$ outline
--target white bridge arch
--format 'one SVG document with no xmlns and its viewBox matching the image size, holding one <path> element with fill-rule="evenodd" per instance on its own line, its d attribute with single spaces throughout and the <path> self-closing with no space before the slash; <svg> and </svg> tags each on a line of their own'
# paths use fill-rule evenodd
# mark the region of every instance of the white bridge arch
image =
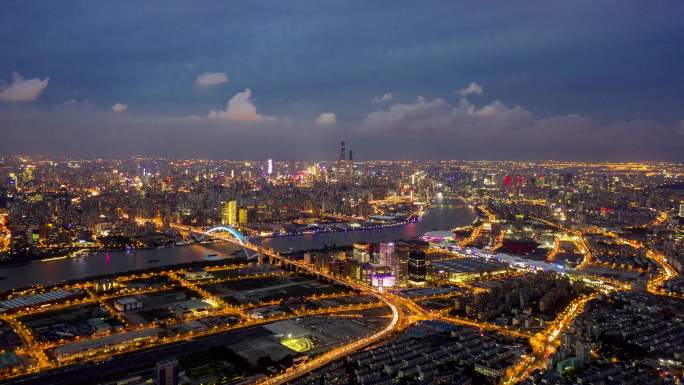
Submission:
<svg viewBox="0 0 684 385">
<path fill-rule="evenodd" d="M 245 242 L 249 240 L 246 236 L 234 228 L 229 226 L 216 226 L 205 231 L 198 240 L 200 242 L 213 233 L 218 232 L 227 232 L 240 243 L 247 258 L 250 259 L 255 257 L 259 254 L 250 255 L 246 247 Z"/>
</svg>

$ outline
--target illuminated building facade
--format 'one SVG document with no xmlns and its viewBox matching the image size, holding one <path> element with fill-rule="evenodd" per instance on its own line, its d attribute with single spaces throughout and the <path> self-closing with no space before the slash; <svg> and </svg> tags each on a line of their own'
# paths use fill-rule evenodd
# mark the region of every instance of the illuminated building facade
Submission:
<svg viewBox="0 0 684 385">
<path fill-rule="evenodd" d="M 352 255 L 355 260 L 361 263 L 366 263 L 370 262 L 371 258 L 370 253 L 371 255 L 371 244 L 367 243 L 360 243 L 358 242 L 353 244 L 353 248 Z"/>
<path fill-rule="evenodd" d="M 371 285 L 377 289 L 382 290 L 385 288 L 389 288 L 395 286 L 396 280 L 395 276 L 391 273 L 386 271 L 387 272 L 378 272 L 374 273 L 370 276 L 371 280 Z"/>
<path fill-rule="evenodd" d="M 408 262 L 408 277 L 409 283 L 416 285 L 421 285 L 425 284 L 426 270 L 426 257 L 424 252 L 420 250 L 414 250 L 409 253 Z"/>
<path fill-rule="evenodd" d="M 236 225 L 238 222 L 238 216 L 237 218 L 238 213 L 237 200 L 233 200 L 228 202 L 228 224 L 231 225 Z"/>
<path fill-rule="evenodd" d="M 223 225 L 231 225 L 233 226 L 238 224 L 238 209 L 236 200 L 232 200 L 226 203 L 225 203 L 221 211 L 221 221 Z"/>
<path fill-rule="evenodd" d="M 338 160 L 338 178 L 341 179 L 344 177 L 346 168 L 345 161 L 346 157 L 345 142 L 341 140 L 340 147 L 340 152 Z"/>
<path fill-rule="evenodd" d="M 238 219 L 238 223 L 241 225 L 247 225 L 249 222 L 249 212 L 247 208 L 240 208 L 239 210 Z"/>
<path fill-rule="evenodd" d="M 396 257 L 395 243 L 391 242 L 381 242 L 379 246 L 379 264 L 385 266 L 394 266 Z"/>
</svg>

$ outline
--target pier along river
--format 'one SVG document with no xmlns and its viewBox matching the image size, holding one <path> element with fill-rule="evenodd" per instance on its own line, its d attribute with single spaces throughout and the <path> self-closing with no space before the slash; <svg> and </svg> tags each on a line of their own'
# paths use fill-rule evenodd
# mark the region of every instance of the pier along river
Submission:
<svg viewBox="0 0 684 385">
<path fill-rule="evenodd" d="M 242 249 L 234 245 L 223 243 L 204 245 L 197 244 L 188 246 L 141 250 L 100 252 L 76 258 L 54 260 L 0 268 L 0 276 L 6 277 L 0 283 L 0 290 L 7 290 L 29 286 L 33 284 L 44 284 L 101 275 L 119 273 L 159 266 L 165 266 L 204 260 L 210 254 L 217 254 L 217 258 L 230 258 L 231 254 Z M 404 225 L 384 228 L 341 232 L 335 232 L 266 238 L 261 240 L 261 244 L 282 252 L 317 249 L 325 247 L 350 245 L 356 242 L 375 242 L 413 239 L 433 230 L 447 230 L 454 227 L 470 224 L 474 220 L 476 215 L 473 209 L 467 206 L 451 204 L 433 206 L 421 221 Z"/>
</svg>

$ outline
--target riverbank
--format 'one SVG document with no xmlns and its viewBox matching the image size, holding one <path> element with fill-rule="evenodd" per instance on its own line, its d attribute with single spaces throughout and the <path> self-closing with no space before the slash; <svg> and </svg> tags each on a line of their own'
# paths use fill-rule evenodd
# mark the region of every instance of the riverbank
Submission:
<svg viewBox="0 0 684 385">
<path fill-rule="evenodd" d="M 460 204 L 436 204 L 431 206 L 430 210 L 418 220 L 395 226 L 386 226 L 375 229 L 370 229 L 359 231 L 325 232 L 277 237 L 270 237 L 256 240 L 260 245 L 284 252 L 289 252 L 318 249 L 350 245 L 357 242 L 405 241 L 417 238 L 429 231 L 440 230 L 449 230 L 455 226 L 460 226 L 472 223 L 476 216 L 474 208 Z"/>
<path fill-rule="evenodd" d="M 118 274 L 153 267 L 171 266 L 205 260 L 208 254 L 217 254 L 217 259 L 233 258 L 233 252 L 242 252 L 241 246 L 226 242 L 207 244 L 191 244 L 180 247 L 175 247 L 122 251 L 96 252 L 76 258 L 68 258 L 36 263 L 31 263 L 14 266 L 0 266 L 0 275 L 7 278 L 0 281 L 0 290 L 6 290 L 38 284 L 45 284 L 111 274 Z M 474 209 L 461 205 L 450 204 L 448 205 L 435 205 L 418 221 L 403 225 L 356 231 L 336 232 L 296 235 L 256 240 L 253 242 L 280 252 L 292 252 L 346 246 L 350 246 L 357 242 L 369 242 L 394 241 L 415 239 L 432 230 L 444 230 L 471 223 L 475 216 Z"/>
<path fill-rule="evenodd" d="M 34 284 L 46 284 L 50 283 L 110 274 L 116 274 L 159 266 L 167 266 L 202 261 L 210 254 L 217 254 L 217 258 L 222 259 L 234 258 L 233 252 L 242 252 L 242 248 L 229 243 L 221 243 L 219 244 L 195 244 L 179 247 L 152 249 L 143 249 L 123 251 L 109 251 L 95 252 L 75 258 L 58 259 L 39 263 L 29 263 L 10 267 L 4 266 L 0 268 L 0 276 L 7 277 L 0 281 L 0 290 L 7 290 L 19 287 L 25 287 Z"/>
<path fill-rule="evenodd" d="M 215 260 L 205 260 L 182 263 L 172 265 L 156 266 L 152 266 L 142 269 L 126 271 L 126 275 L 137 275 L 167 270 L 184 269 L 198 269 L 215 266 L 230 266 L 248 262 L 246 258 L 238 257 L 234 258 Z M 13 292 L 22 291 L 33 287 L 38 288 L 48 288 L 54 286 L 60 286 L 80 284 L 89 281 L 95 281 L 105 279 L 114 279 L 122 273 L 110 273 L 104 274 L 47 283 L 14 288 L 6 292 Z M 3 290 L 2 294 L 7 294 Z"/>
<path fill-rule="evenodd" d="M 213 241 L 191 242 L 178 242 L 168 246 L 129 248 L 123 249 L 119 248 L 115 249 L 99 248 L 91 248 L 73 249 L 64 254 L 64 251 L 55 254 L 62 254 L 60 255 L 52 256 L 53 254 L 43 257 L 36 256 L 24 261 L 18 262 L 0 261 L 0 269 L 21 266 L 31 264 L 48 262 L 73 258 L 78 258 L 86 255 L 72 255 L 74 252 L 78 253 L 85 249 L 90 253 L 124 252 L 136 251 L 153 250 L 182 247 L 196 245 L 208 245 L 225 241 L 213 240 Z"/>
<path fill-rule="evenodd" d="M 417 217 L 416 219 L 386 224 L 377 224 L 370 226 L 363 226 L 334 229 L 335 228 L 328 228 L 316 230 L 311 230 L 294 232 L 280 233 L 274 233 L 270 235 L 265 235 L 249 236 L 249 240 L 260 240 L 272 238 L 295 236 L 312 235 L 316 234 L 329 233 L 349 232 L 356 231 L 373 230 L 403 226 L 420 221 L 423 217 Z"/>
</svg>

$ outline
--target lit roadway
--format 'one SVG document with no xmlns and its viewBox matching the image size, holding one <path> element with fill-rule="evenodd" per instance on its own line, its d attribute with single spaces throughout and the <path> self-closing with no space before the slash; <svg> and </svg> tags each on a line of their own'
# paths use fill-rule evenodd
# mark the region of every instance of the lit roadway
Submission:
<svg viewBox="0 0 684 385">
<path fill-rule="evenodd" d="M 636 249 L 644 248 L 646 252 L 645 256 L 657 263 L 659 267 L 659 274 L 651 278 L 648 283 L 647 288 L 651 294 L 671 297 L 675 298 L 684 299 L 684 297 L 676 294 L 672 294 L 662 289 L 662 286 L 665 281 L 675 278 L 678 274 L 676 270 L 667 262 L 663 254 L 653 249 L 648 247 L 639 241 L 627 239 L 622 237 L 616 233 L 611 231 L 596 227 L 592 227 L 591 230 L 605 236 L 615 239 L 618 243 L 631 246 Z"/>
<path fill-rule="evenodd" d="M 546 367 L 550 358 L 560 344 L 560 335 L 570 326 L 572 322 L 583 310 L 586 303 L 595 298 L 595 294 L 576 299 L 542 332 L 532 336 L 529 341 L 533 351 L 530 355 L 525 355 L 515 364 L 508 369 L 502 379 L 501 383 L 507 385 L 515 384 L 524 380 L 535 370 Z M 665 259 L 663 254 L 651 249 L 646 249 L 646 256 L 656 262 L 660 267 L 660 273 L 649 281 L 647 290 L 653 294 L 682 298 L 677 295 L 668 293 L 661 289 L 663 282 L 676 277 L 677 272 Z M 582 269 L 593 261 L 593 256 L 591 250 L 584 237 L 584 231 L 567 227 L 561 224 L 541 218 L 531 218 L 565 232 L 575 234 L 577 238 L 574 242 L 577 249 L 584 257 L 578 268 Z M 489 325 L 454 317 L 441 317 L 446 321 L 514 335 L 510 330 L 503 330 L 499 327 L 493 328 Z M 625 244 L 635 248 L 647 247 L 639 242 L 623 238 L 613 232 L 597 227 L 592 227 L 589 232 L 595 232 L 613 238 L 619 243 Z M 616 283 L 608 286 L 608 290 L 622 290 L 629 289 L 630 285 Z M 549 259 L 553 259 L 559 250 L 560 243 L 557 237 L 553 250 L 549 255 Z M 667 214 L 660 214 L 653 224 L 662 224 L 667 218 Z M 464 243 L 471 243 L 475 238 L 471 235 Z M 600 280 L 606 283 L 601 277 L 586 277 Z M 482 227 L 478 227 L 475 232 L 477 237 Z M 492 219 L 490 210 L 483 210 Z M 524 336 L 522 332 L 518 332 L 520 337 Z"/>
<path fill-rule="evenodd" d="M 595 298 L 597 294 L 589 295 L 575 300 L 555 319 L 550 327 L 530 339 L 533 352 L 529 355 L 525 355 L 514 365 L 508 369 L 501 382 L 505 385 L 511 385 L 522 381 L 528 377 L 534 370 L 546 367 L 548 360 L 560 343 L 559 338 L 564 330 L 568 328 L 572 322 L 583 310 L 586 303 Z M 646 252 L 647 257 L 655 261 L 660 267 L 660 274 L 648 281 L 648 291 L 653 294 L 681 298 L 676 295 L 667 293 L 661 289 L 662 283 L 675 277 L 677 273 L 672 266 L 667 263 L 663 254 L 648 248 Z M 571 229 L 553 222 L 539 218 L 533 218 L 546 224 L 578 235 L 579 239 L 576 243 L 577 247 L 585 256 L 582 267 L 591 262 L 592 258 L 591 252 L 585 240 L 581 231 Z M 647 247 L 639 242 L 623 238 L 613 232 L 597 227 L 592 227 L 591 231 L 613 238 L 619 243 L 625 244 L 635 248 Z M 657 222 L 663 222 L 668 217 L 660 215 Z M 623 289 L 621 286 L 616 289 Z"/>
<path fill-rule="evenodd" d="M 595 233 L 614 239 L 618 243 L 630 246 L 636 249 L 644 248 L 646 251 L 646 256 L 658 264 L 659 268 L 659 274 L 651 278 L 648 283 L 648 291 L 652 294 L 684 299 L 682 296 L 669 293 L 662 289 L 662 286 L 665 281 L 675 278 L 678 274 L 676 270 L 667 262 L 663 254 L 653 249 L 648 247 L 639 241 L 627 239 L 614 232 L 595 226 L 588 227 L 586 230 L 575 230 L 545 219 L 533 217 L 531 218 L 561 230 L 575 233 L 580 239 L 577 245 L 581 252 L 585 253 L 585 259 L 578 267 L 583 268 L 589 263 L 591 263 L 592 257 L 590 250 L 583 236 L 584 232 Z M 661 224 L 668 219 L 668 214 L 664 212 L 660 212 L 653 224 Z"/>
<path fill-rule="evenodd" d="M 394 295 L 370 290 L 368 286 L 362 285 L 321 271 L 312 266 L 283 257 L 274 251 L 244 241 L 245 247 L 289 265 L 355 289 L 378 298 L 381 302 L 304 311 L 298 312 L 292 315 L 265 318 L 261 320 L 252 319 L 245 315 L 242 309 L 229 306 L 217 297 L 212 295 L 201 287 L 173 271 L 159 273 L 167 276 L 181 285 L 199 293 L 221 309 L 210 312 L 208 316 L 239 314 L 244 317 L 242 322 L 232 325 L 217 326 L 204 331 L 162 338 L 154 337 L 131 344 L 112 345 L 71 355 L 57 362 L 51 361 L 44 355 L 46 350 L 65 342 L 35 342 L 31 332 L 18 320 L 22 315 L 35 314 L 36 309 L 31 312 L 20 311 L 2 317 L 14 327 L 21 337 L 25 344 L 18 352 L 24 352 L 34 357 L 39 362 L 20 371 L 15 370 L 1 376 L 6 379 L 18 376 L 57 368 L 78 362 L 96 361 L 108 358 L 114 355 L 196 338 L 200 336 L 213 334 L 299 316 L 316 315 L 366 309 L 387 305 L 392 311 L 391 321 L 385 328 L 373 334 L 332 350 L 308 362 L 279 375 L 264 380 L 264 384 L 279 384 L 318 368 L 332 361 L 377 342 L 386 337 L 399 328 L 402 329 L 416 320 L 425 318 L 422 310 L 412 302 Z M 102 303 L 111 298 L 122 295 L 93 295 L 89 283 L 73 286 L 85 290 L 92 295 L 87 298 L 68 301 L 63 304 L 52 305 L 44 310 L 55 310 L 90 303 Z M 125 327 L 120 333 L 135 330 L 142 330 L 155 325 L 156 324 Z M 234 238 L 212 233 L 213 237 L 231 242 L 238 243 Z M 130 292 L 123 295 L 138 294 L 163 290 L 163 288 Z M 82 342 L 91 339 L 95 340 L 100 336 L 75 339 Z M 191 318 L 202 318 L 193 316 L 177 322 L 186 322 Z M 194 232 L 195 229 L 185 228 Z M 155 276 L 148 274 L 144 276 Z"/>
<path fill-rule="evenodd" d="M 310 265 L 284 257 L 270 249 L 265 248 L 246 242 L 242 242 L 245 247 L 310 273 L 319 275 L 331 280 L 356 289 L 363 293 L 368 293 L 377 297 L 392 309 L 392 319 L 389 325 L 377 333 L 332 350 L 305 363 L 301 364 L 275 376 L 263 380 L 257 383 L 263 385 L 273 385 L 282 384 L 292 380 L 366 347 L 387 337 L 397 330 L 402 330 L 417 321 L 438 318 L 451 323 L 477 328 L 522 338 L 530 338 L 531 334 L 484 322 L 479 322 L 458 317 L 445 317 L 436 312 L 429 312 L 422 308 L 413 301 L 391 292 L 373 290 L 367 285 L 357 283 L 322 271 Z M 236 239 L 212 233 L 213 237 L 230 242 L 237 243 Z M 183 230 L 201 232 L 187 227 Z M 491 212 L 483 210 L 487 213 L 491 217 Z"/>
<path fill-rule="evenodd" d="M 243 320 L 237 324 L 214 327 L 205 331 L 161 338 L 157 337 L 131 345 L 116 345 L 76 354 L 58 362 L 50 361 L 44 353 L 46 349 L 59 345 L 59 343 L 36 343 L 31 333 L 17 318 L 32 312 L 20 311 L 10 315 L 2 316 L 20 335 L 25 345 L 17 351 L 28 353 L 36 359 L 37 363 L 19 372 L 15 371 L 1 375 L 4 379 L 68 365 L 75 362 L 94 361 L 105 359 L 117 354 L 189 340 L 199 337 L 299 316 L 324 314 L 366 309 L 386 305 L 391 309 L 392 317 L 388 325 L 380 331 L 336 348 L 276 375 L 260 380 L 257 384 L 272 385 L 285 383 L 380 341 L 420 320 L 435 319 L 523 338 L 528 338 L 533 350 L 532 354 L 523 356 L 520 361 L 507 370 L 504 383 L 513 384 L 526 378 L 533 370 L 546 366 L 549 357 L 559 344 L 559 337 L 577 315 L 581 313 L 585 305 L 593 296 L 583 297 L 572 302 L 549 326 L 546 330 L 535 335 L 510 328 L 457 317 L 446 316 L 438 312 L 425 310 L 412 300 L 388 291 L 380 291 L 363 284 L 330 274 L 305 263 L 285 257 L 274 251 L 246 241 L 239 241 L 231 236 L 214 233 L 212 237 L 241 245 L 284 264 L 357 290 L 361 293 L 376 297 L 380 301 L 373 303 L 297 312 L 291 315 L 254 319 L 244 313 L 245 307 L 232 307 L 175 271 L 160 272 L 180 284 L 201 294 L 217 307 L 208 316 L 239 314 L 243 316 Z M 649 281 L 649 291 L 662 295 L 660 287 L 665 280 L 673 278 L 677 273 L 664 259 L 663 255 L 647 249 L 647 256 L 661 265 L 661 274 Z M 89 298 L 70 301 L 66 304 L 49 306 L 49 311 L 85 303 L 101 303 L 113 296 L 101 295 L 92 295 L 90 284 L 79 284 L 71 287 L 81 288 L 91 293 Z M 634 241 L 623 239 L 614 234 L 603 230 L 603 234 L 607 234 L 636 248 L 646 247 Z M 590 259 L 589 248 L 581 237 L 577 247 Z M 543 220 L 562 230 L 581 235 L 581 232 Z M 123 331 L 140 330 L 153 325 L 128 326 Z M 180 226 L 175 226 L 181 230 L 203 233 L 202 229 Z M 482 209 L 486 215 L 492 219 L 491 211 Z M 148 291 L 164 290 L 160 288 Z M 134 293 L 149 292 L 143 290 Z"/>
<path fill-rule="evenodd" d="M 497 236 L 494 241 L 494 244 L 490 247 L 486 249 L 487 252 L 492 253 L 496 252 L 498 250 L 502 247 L 503 247 L 503 241 L 505 236 L 505 232 L 502 228 Z"/>
<path fill-rule="evenodd" d="M 154 336 L 132 343 L 123 343 L 116 345 L 108 345 L 65 356 L 56 361 L 52 361 L 46 356 L 45 351 L 52 348 L 74 342 L 83 342 L 89 340 L 96 340 L 106 336 L 76 338 L 72 341 L 36 342 L 30 332 L 17 318 L 17 314 L 3 318 L 20 334 L 25 345 L 17 349 L 18 353 L 30 354 L 38 363 L 21 370 L 16 370 L 3 373 L 0 378 L 4 380 L 28 374 L 64 367 L 75 363 L 94 362 L 105 360 L 117 354 L 128 353 L 147 348 L 153 348 L 184 341 L 188 341 L 201 337 L 297 317 L 323 315 L 365 310 L 385 306 L 384 302 L 377 301 L 368 303 L 342 305 L 342 306 L 300 311 L 289 314 L 278 315 L 259 319 L 244 317 L 239 323 L 218 325 L 208 329 L 165 337 L 161 338 Z M 237 314 L 231 309 L 215 309 L 207 314 L 197 314 L 185 317 L 179 320 L 168 320 L 164 321 L 167 327 L 182 324 L 189 321 L 214 316 Z M 132 331 L 149 329 L 156 327 L 156 321 L 149 324 L 129 326 L 116 333 L 111 333 L 107 335 L 121 334 Z M 36 309 L 30 314 L 34 314 L 52 310 L 53 309 Z M 334 294 L 321 296 L 321 298 L 333 298 Z M 338 296 L 349 295 L 349 293 L 342 293 Z M 375 337 L 368 340 L 374 341 Z"/>
<path fill-rule="evenodd" d="M 560 251 L 560 240 L 558 236 L 557 235 L 554 239 L 554 246 L 553 248 L 546 257 L 547 261 L 551 262 L 555 260 L 556 256 Z"/>
<path fill-rule="evenodd" d="M 475 243 L 480 236 L 484 226 L 484 224 L 477 226 L 470 235 L 469 237 L 463 239 L 459 244 L 459 246 L 464 247 L 470 246 L 471 245 Z"/>
<path fill-rule="evenodd" d="M 475 243 L 481 235 L 484 228 L 485 222 L 475 228 L 469 237 L 463 239 L 459 244 L 462 247 L 466 247 L 471 245 Z M 491 223 L 497 221 L 496 217 L 490 209 L 483 205 L 477 207 L 487 217 L 487 221 Z M 503 240 L 503 231 L 497 238 L 498 242 L 494 249 L 497 249 L 502 245 L 500 244 Z"/>
<path fill-rule="evenodd" d="M 384 303 L 392 309 L 392 320 L 384 329 L 372 335 L 357 340 L 351 343 L 329 351 L 307 362 L 289 369 L 283 373 L 277 375 L 263 380 L 257 383 L 264 385 L 278 385 L 297 378 L 305 374 L 328 364 L 340 358 L 348 355 L 384 338 L 395 330 L 399 324 L 402 314 L 398 308 L 388 301 Z"/>
<path fill-rule="evenodd" d="M 241 242 L 230 236 L 224 236 L 214 233 L 209 236 L 230 242 L 242 244 L 245 248 L 252 250 L 286 264 L 310 273 L 358 290 L 362 293 L 368 293 L 378 298 L 392 310 L 392 318 L 390 322 L 384 329 L 371 335 L 334 349 L 304 363 L 290 369 L 285 372 L 263 380 L 257 383 L 265 385 L 273 385 L 282 384 L 326 365 L 331 362 L 377 342 L 388 336 L 400 327 L 404 327 L 413 320 L 410 316 L 423 315 L 424 311 L 412 302 L 391 294 L 378 291 L 369 291 L 369 287 L 322 271 L 311 265 L 284 257 L 271 249 L 259 246 L 246 241 Z M 182 230 L 200 233 L 205 233 L 202 230 L 184 226 L 174 226 Z M 406 311 L 412 313 L 407 315 Z"/>
<path fill-rule="evenodd" d="M 576 299 L 560 314 L 556 318 L 546 330 L 535 335 L 529 340 L 533 350 L 531 354 L 522 356 L 518 363 L 509 368 L 502 379 L 501 383 L 505 385 L 509 385 L 517 383 L 525 379 L 536 369 L 540 369 L 546 367 L 548 360 L 560 343 L 560 337 L 565 329 L 567 329 L 575 318 L 582 312 L 586 303 L 596 297 L 595 294 Z"/>
<path fill-rule="evenodd" d="M 505 326 L 500 326 L 495 324 L 466 319 L 467 318 L 448 316 L 440 316 L 440 320 L 463 326 L 467 326 L 493 332 L 520 338 L 525 338 L 529 339 L 535 336 L 531 333 L 515 329 Z"/>
<path fill-rule="evenodd" d="M 576 267 L 581 270 L 585 268 L 590 264 L 594 262 L 593 255 L 590 248 L 587 243 L 585 238 L 581 235 L 575 242 L 576 247 L 584 257 L 581 263 Z"/>
</svg>

